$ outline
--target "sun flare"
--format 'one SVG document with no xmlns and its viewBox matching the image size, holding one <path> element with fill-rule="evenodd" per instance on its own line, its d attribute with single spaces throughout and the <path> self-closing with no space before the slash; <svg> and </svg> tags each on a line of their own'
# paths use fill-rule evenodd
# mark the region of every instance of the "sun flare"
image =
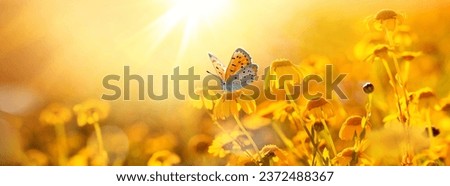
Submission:
<svg viewBox="0 0 450 186">
<path fill-rule="evenodd" d="M 183 0 L 175 0 L 167 2 L 170 8 L 161 16 L 149 25 L 149 31 L 154 31 L 158 34 L 155 36 L 156 40 L 150 48 L 150 52 L 151 52 L 160 46 L 161 42 L 168 38 L 169 34 L 178 33 L 182 33 L 181 38 L 178 38 L 179 46 L 176 58 L 177 63 L 179 62 L 189 44 L 192 37 L 197 34 L 198 30 L 204 27 L 211 27 L 217 17 L 222 15 L 223 11 L 227 6 L 227 1 L 223 0 L 214 1 L 202 0 L 185 1 Z"/>
</svg>

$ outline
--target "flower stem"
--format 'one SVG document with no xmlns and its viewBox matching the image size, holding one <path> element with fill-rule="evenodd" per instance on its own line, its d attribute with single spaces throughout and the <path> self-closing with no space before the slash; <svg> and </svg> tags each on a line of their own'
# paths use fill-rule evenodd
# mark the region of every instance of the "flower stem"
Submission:
<svg viewBox="0 0 450 186">
<path fill-rule="evenodd" d="M 372 94 L 368 94 L 368 101 L 367 101 L 365 109 L 366 109 L 366 117 L 368 121 L 371 116 L 371 112 L 372 102 L 373 96 Z"/>
<path fill-rule="evenodd" d="M 237 124 L 246 137 L 248 138 L 253 148 L 256 152 L 261 160 L 262 160 L 262 157 L 260 153 L 259 149 L 256 144 L 252 137 L 251 137 L 249 133 L 245 128 L 236 114 L 233 114 L 233 116 Z"/>
<path fill-rule="evenodd" d="M 430 140 L 430 144 L 429 149 L 432 149 L 433 143 L 433 137 L 434 139 L 432 128 L 430 116 L 430 108 L 427 107 L 425 111 L 426 122 L 428 130 L 428 135 Z"/>
<path fill-rule="evenodd" d="M 393 60 L 396 72 L 396 77 L 395 79 L 399 86 L 403 91 L 405 104 L 406 107 L 405 108 L 407 124 L 405 125 L 410 126 L 410 124 L 409 117 L 410 119 L 409 107 L 408 92 L 405 86 L 405 82 L 403 80 L 401 71 L 399 63 L 397 59 L 397 57 L 394 52 L 392 55 L 392 60 Z M 387 31 L 385 36 L 387 39 L 390 47 L 395 48 L 395 44 L 393 40 L 393 32 L 389 31 Z M 390 79 L 393 80 L 392 73 Z M 400 99 L 398 96 L 398 100 L 400 103 Z M 409 72 L 405 73 L 408 74 L 408 73 Z"/>
<path fill-rule="evenodd" d="M 325 160 L 324 156 L 323 155 L 321 151 L 320 153 L 319 146 L 319 141 L 316 141 L 316 136 L 313 136 L 309 129 L 306 126 L 302 121 L 302 125 L 305 131 L 310 139 L 310 141 L 313 147 L 313 165 L 315 165 L 314 161 L 315 159 L 316 154 L 319 154 L 320 160 L 322 161 L 322 165 L 324 165 L 326 161 Z"/>
<path fill-rule="evenodd" d="M 396 84 L 394 83 L 395 81 L 394 76 L 393 78 L 392 71 L 390 69 L 389 65 L 385 59 L 382 59 L 382 62 L 384 66 L 389 78 L 389 82 L 390 84 L 393 88 L 395 95 L 395 97 L 397 101 L 397 107 L 399 114 L 399 118 L 401 123 L 404 124 L 403 115 L 403 113 L 400 102 L 400 97 L 398 93 Z"/>
<path fill-rule="evenodd" d="M 315 142 L 314 138 L 308 128 L 301 119 L 300 121 L 301 125 L 307 134 L 310 139 L 310 141 L 313 146 L 313 159 L 316 159 L 314 158 L 317 152 L 321 158 L 322 164 L 323 164 L 326 162 L 325 159 L 322 154 L 318 148 L 318 144 Z M 290 99 L 288 99 L 290 103 L 291 103 L 293 107 L 295 112 L 300 113 L 301 113 L 300 110 L 294 100 L 291 93 L 290 93 L 289 89 L 285 89 L 286 93 L 286 96 Z"/>
<path fill-rule="evenodd" d="M 325 131 L 327 135 L 325 140 L 328 142 L 331 147 L 334 155 L 335 157 L 337 154 L 337 153 L 334 143 L 333 139 L 332 139 L 330 131 L 324 119 L 322 117 L 320 120 L 321 122 L 324 127 Z"/>
<path fill-rule="evenodd" d="M 108 159 L 108 155 L 104 148 L 103 138 L 102 136 L 101 129 L 98 122 L 97 122 L 93 124 L 95 125 L 94 126 L 97 140 L 98 143 L 99 153 L 101 156 L 106 156 L 104 157 L 106 161 L 105 161 L 106 163 Z"/>
<path fill-rule="evenodd" d="M 398 81 L 397 81 L 400 87 L 403 91 L 405 104 L 406 108 L 405 110 L 407 118 L 407 125 L 410 126 L 410 118 L 409 107 L 408 92 L 403 81 L 402 77 L 401 72 L 397 58 L 394 54 L 393 57 L 392 56 L 396 69 L 397 73 Z"/>
<path fill-rule="evenodd" d="M 67 141 L 65 129 L 64 123 L 60 124 L 55 125 L 55 130 L 57 138 L 58 144 L 58 164 L 61 165 L 66 165 L 67 161 Z"/>
<path fill-rule="evenodd" d="M 400 111 L 400 116 L 402 117 L 401 121 L 404 126 L 406 137 L 407 143 L 406 156 L 412 156 L 414 152 L 413 151 L 413 147 L 411 146 L 410 131 L 409 129 L 410 125 L 410 119 L 411 117 L 409 109 L 409 105 L 408 92 L 402 79 L 402 75 L 399 63 L 395 54 L 392 54 L 392 60 L 393 60 L 396 71 L 396 81 L 400 88 L 402 89 L 404 97 L 405 107 L 405 111 L 406 117 L 402 113 L 401 104 L 399 96 L 397 92 L 397 100 Z M 395 44 L 393 40 L 393 33 L 392 31 L 388 31 L 387 33 L 386 31 L 386 37 L 390 46 L 390 47 L 395 48 Z M 404 121 L 405 118 L 406 121 Z"/>
<path fill-rule="evenodd" d="M 368 94 L 368 100 L 365 107 L 366 111 L 366 113 L 365 118 L 364 116 L 361 126 L 362 124 L 362 130 L 360 134 L 359 139 L 355 138 L 354 141 L 355 141 L 355 145 L 360 145 L 364 138 L 365 138 L 367 129 L 367 125 L 370 120 L 371 115 L 371 111 L 373 95 L 372 94 Z"/>
<path fill-rule="evenodd" d="M 210 113 L 208 113 L 210 116 L 214 124 L 223 132 L 227 134 L 229 138 L 233 140 L 236 144 L 238 144 L 240 148 L 244 151 L 247 156 L 252 159 L 253 162 L 257 163 L 257 162 L 248 150 L 244 148 L 244 145 L 238 140 L 232 136 L 229 132 L 224 129 L 222 125 L 220 125 L 220 123 L 215 119 L 214 118 L 212 114 Z"/>
<path fill-rule="evenodd" d="M 276 123 L 272 122 L 272 127 L 277 134 L 279 136 L 282 141 L 290 151 L 294 153 L 296 156 L 301 157 L 301 156 L 295 148 L 293 143 L 284 133 L 280 127 L 278 123 Z"/>
</svg>

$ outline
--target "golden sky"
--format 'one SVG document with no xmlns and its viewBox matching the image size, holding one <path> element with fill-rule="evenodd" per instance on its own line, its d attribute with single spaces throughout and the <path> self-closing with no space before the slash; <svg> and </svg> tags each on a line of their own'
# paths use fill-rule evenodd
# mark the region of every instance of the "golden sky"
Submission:
<svg viewBox="0 0 450 186">
<path fill-rule="evenodd" d="M 213 69 L 206 54 L 211 51 L 226 64 L 235 48 L 243 47 L 252 55 L 255 62 L 264 68 L 273 60 L 279 58 L 287 58 L 297 63 L 307 56 L 316 54 L 338 59 L 351 58 L 353 45 L 362 37 L 365 31 L 364 18 L 384 8 L 395 9 L 411 18 L 419 18 L 426 15 L 445 22 L 445 17 L 438 17 L 439 13 L 448 10 L 450 3 L 443 1 L 362 1 L 356 0 L 344 1 L 216 1 L 194 0 L 189 3 L 179 0 L 166 1 L 160 0 L 130 1 L 62 1 L 46 0 L 42 1 L 2 0 L 0 4 L 0 90 L 14 92 L 13 90 L 30 92 L 40 100 L 79 100 L 89 97 L 99 97 L 106 91 L 102 86 L 102 78 L 109 74 L 123 74 L 123 66 L 130 66 L 131 72 L 145 76 L 149 74 L 157 75 L 155 81 L 160 81 L 160 75 L 166 74 L 170 75 L 175 67 L 180 66 L 181 72 L 186 73 L 188 68 L 194 66 L 197 74 L 205 76 L 205 71 Z M 410 24 L 429 25 L 426 19 L 418 19 Z M 433 30 L 439 34 L 444 31 Z"/>
</svg>

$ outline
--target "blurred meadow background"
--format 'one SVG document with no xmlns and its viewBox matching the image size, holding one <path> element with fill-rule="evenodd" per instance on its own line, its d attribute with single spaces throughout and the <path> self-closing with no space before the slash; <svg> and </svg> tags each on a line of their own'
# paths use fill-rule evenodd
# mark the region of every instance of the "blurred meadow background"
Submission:
<svg viewBox="0 0 450 186">
<path fill-rule="evenodd" d="M 371 1 L 367 0 L 334 1 L 312 0 L 302 1 L 286 0 L 282 1 L 170 0 L 112 1 L 0 0 L 0 165 L 273 165 L 450 165 L 450 77 L 448 73 L 450 69 L 450 1 L 418 0 Z M 343 73 L 348 74 L 339 86 L 349 99 L 340 100 L 333 94 L 333 99 L 325 101 L 333 111 L 333 118 L 321 118 L 311 121 L 307 113 L 315 105 L 306 99 L 295 102 L 268 102 L 263 99 L 254 100 L 255 109 L 245 109 L 241 102 L 236 119 L 206 106 L 202 108 L 188 100 L 178 100 L 173 97 L 173 83 L 169 80 L 169 99 L 160 101 L 148 99 L 138 100 L 137 85 L 132 83 L 131 100 L 125 101 L 121 98 L 114 101 L 101 100 L 102 94 L 112 94 L 102 84 L 104 76 L 117 73 L 123 79 L 115 84 L 121 86 L 123 82 L 124 66 L 129 66 L 132 74 L 140 75 L 146 80 L 147 75 L 154 75 L 154 87 L 161 87 L 162 75 L 172 75 L 174 68 L 180 67 L 180 74 L 187 74 L 189 67 L 195 67 L 195 73 L 204 77 L 213 69 L 207 52 L 214 53 L 226 66 L 234 50 L 239 47 L 245 48 L 259 67 L 258 75 L 262 75 L 265 67 L 275 67 L 275 60 L 286 59 L 304 74 L 323 74 L 326 64 L 333 64 L 333 74 Z M 408 67 L 400 60 L 405 81 L 396 83 L 397 89 L 409 91 L 396 99 L 383 64 L 374 58 L 383 58 L 380 52 L 408 61 Z M 382 9 L 394 10 L 397 15 L 385 19 L 395 19 L 394 44 L 384 41 L 385 34 L 391 31 L 383 22 L 385 18 L 376 15 Z M 351 136 L 343 136 L 343 126 L 351 121 L 350 116 L 356 116 L 359 129 L 350 130 Z M 375 88 L 371 96 L 371 115 L 367 115 L 368 94 L 363 91 L 363 85 L 370 81 Z M 421 97 L 432 98 L 426 110 L 420 112 L 410 107 L 421 101 Z M 395 142 L 404 140 L 404 131 L 413 131 L 404 144 Z M 397 103 L 408 112 L 408 116 L 397 112 Z M 371 28 L 373 22 L 381 22 L 381 31 Z M 187 83 L 182 81 L 180 90 L 187 94 Z M 304 126 L 318 136 L 305 135 Z M 262 87 L 264 81 L 256 81 L 255 85 Z M 400 98 L 411 101 L 408 107 Z M 370 134 L 365 123 L 370 120 Z M 201 81 L 196 81 L 196 87 L 201 87 Z M 367 135 L 359 135 L 362 129 Z M 242 120 L 244 130 L 239 127 Z"/>
</svg>

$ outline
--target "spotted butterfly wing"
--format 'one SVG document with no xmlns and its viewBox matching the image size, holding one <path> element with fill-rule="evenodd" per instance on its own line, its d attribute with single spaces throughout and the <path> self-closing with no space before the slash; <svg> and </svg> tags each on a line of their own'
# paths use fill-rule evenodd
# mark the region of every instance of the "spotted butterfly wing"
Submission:
<svg viewBox="0 0 450 186">
<path fill-rule="evenodd" d="M 250 84 L 256 80 L 257 80 L 257 74 L 258 66 L 255 64 L 250 64 L 240 69 L 236 72 L 236 73 L 232 75 L 226 80 L 224 88 L 227 91 L 232 92 L 240 89 Z"/>
<path fill-rule="evenodd" d="M 217 75 L 214 76 L 219 76 L 219 78 L 223 81 L 225 81 L 225 66 L 217 57 L 210 53 L 208 53 L 209 56 L 215 70 L 217 74 Z M 215 75 L 213 74 L 208 71 L 209 74 Z"/>
<path fill-rule="evenodd" d="M 240 89 L 246 86 L 256 80 L 256 76 L 258 67 L 257 65 L 252 63 L 252 59 L 250 55 L 245 50 L 241 48 L 237 48 L 233 54 L 230 61 L 229 65 L 225 68 L 223 64 L 218 58 L 213 55 L 209 53 L 210 59 L 216 71 L 217 75 L 207 71 L 209 73 L 220 79 L 222 85 L 222 89 L 226 91 L 232 92 Z"/>
<path fill-rule="evenodd" d="M 235 74 L 241 69 L 247 66 L 248 65 L 252 64 L 252 59 L 250 55 L 245 50 L 241 48 L 237 48 L 233 54 L 227 68 L 224 76 L 224 80 L 226 81 L 230 78 L 229 77 Z"/>
</svg>

